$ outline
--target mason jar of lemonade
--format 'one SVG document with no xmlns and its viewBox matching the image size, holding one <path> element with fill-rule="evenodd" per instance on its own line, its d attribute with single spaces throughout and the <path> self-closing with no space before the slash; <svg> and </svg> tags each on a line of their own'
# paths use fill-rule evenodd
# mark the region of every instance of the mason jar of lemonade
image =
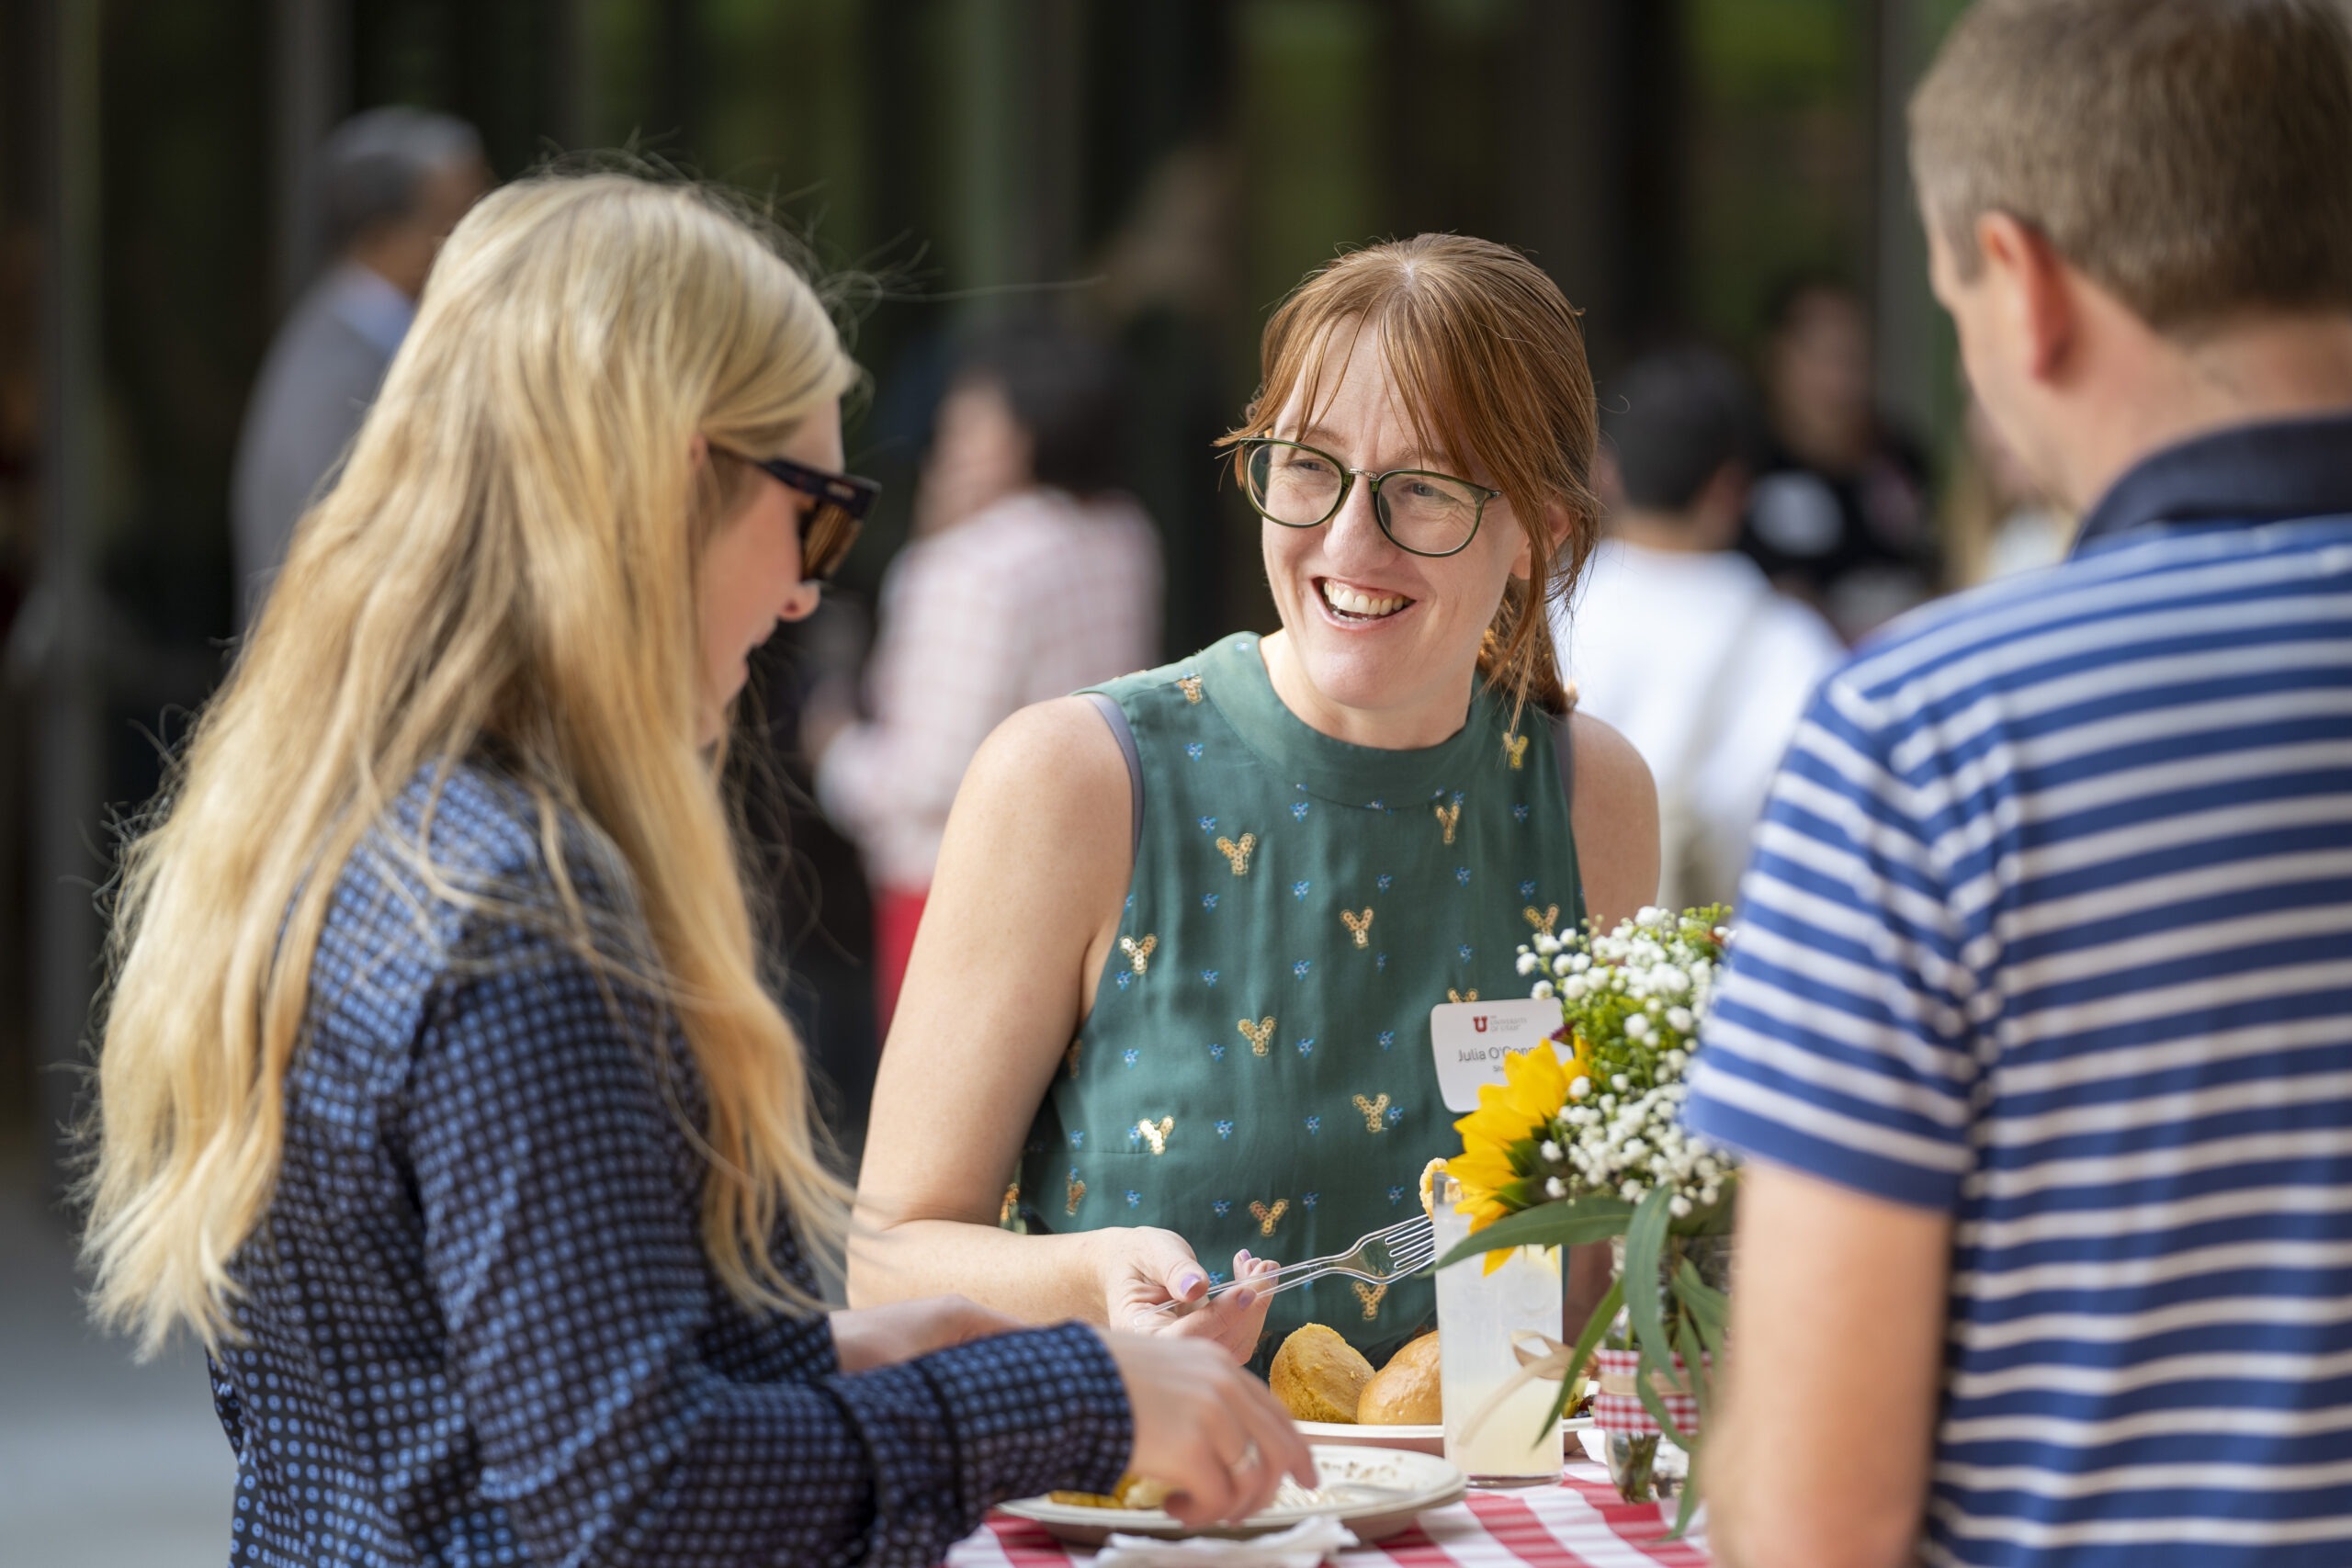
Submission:
<svg viewBox="0 0 2352 1568">
<path fill-rule="evenodd" d="M 1445 1457 L 1477 1486 L 1520 1486 L 1557 1482 L 1565 1464 L 1562 1427 L 1548 1416 L 1559 1389 L 1558 1382 L 1530 1378 L 1496 1399 L 1521 1367 L 1513 1338 L 1539 1335 L 1555 1340 L 1561 1336 L 1563 1313 L 1562 1252 L 1558 1247 L 1520 1247 L 1490 1273 L 1486 1255 L 1474 1255 L 1438 1272 L 1436 1280 Z M 1432 1221 L 1439 1257 L 1442 1257 L 1469 1235 L 1468 1217 L 1454 1213 L 1459 1190 L 1441 1172 L 1432 1184 Z"/>
</svg>

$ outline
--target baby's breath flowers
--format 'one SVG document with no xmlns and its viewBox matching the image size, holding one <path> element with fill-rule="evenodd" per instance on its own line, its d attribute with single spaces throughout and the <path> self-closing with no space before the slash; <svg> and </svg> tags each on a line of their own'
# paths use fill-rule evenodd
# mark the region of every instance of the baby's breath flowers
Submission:
<svg viewBox="0 0 2352 1568">
<path fill-rule="evenodd" d="M 1632 1386 L 1653 1427 L 1611 1432 L 1612 1472 L 1628 1499 L 1645 1495 L 1660 1432 L 1689 1450 L 1693 1467 L 1674 1532 L 1686 1529 L 1698 1491 L 1699 1436 L 1712 1395 L 1712 1368 L 1724 1354 L 1727 1317 L 1724 1285 L 1707 1278 L 1707 1259 L 1723 1260 L 1738 1176 L 1731 1156 L 1690 1136 L 1679 1124 L 1688 1076 L 1728 939 L 1725 908 L 1713 907 L 1679 913 L 1647 908 L 1609 933 L 1538 934 L 1517 961 L 1536 998 L 1557 1001 L 1563 1026 L 1547 1043 L 1505 1057 L 1506 1084 L 1481 1088 L 1479 1110 L 1457 1122 L 1465 1152 L 1449 1163 L 1474 1234 L 1440 1258 L 1441 1267 L 1486 1251 L 1490 1266 L 1515 1247 L 1578 1245 L 1613 1238 L 1622 1247 L 1619 1273 L 1576 1342 L 1522 1367 L 1520 1377 L 1562 1380 L 1552 1419 L 1565 1408 L 1577 1371 L 1623 1312 L 1623 1347 L 1635 1355 Z M 1668 1394 L 1687 1396 L 1697 1415 L 1686 1427 L 1664 1403 Z"/>
<path fill-rule="evenodd" d="M 1531 994 L 1560 1002 L 1564 1025 L 1554 1040 L 1569 1047 L 1566 1062 L 1550 1043 L 1506 1062 L 1509 1088 L 1456 1125 L 1465 1136 L 1465 1157 L 1453 1166 L 1475 1229 L 1535 1203 L 1598 1194 L 1638 1204 L 1652 1190 L 1666 1190 L 1668 1211 L 1678 1224 L 1713 1217 L 1725 1200 L 1734 1168 L 1726 1156 L 1691 1138 L 1679 1124 L 1687 1076 L 1726 939 L 1721 907 L 1675 914 L 1651 907 L 1607 934 L 1540 935 L 1519 951 L 1519 973 L 1536 976 Z"/>
</svg>

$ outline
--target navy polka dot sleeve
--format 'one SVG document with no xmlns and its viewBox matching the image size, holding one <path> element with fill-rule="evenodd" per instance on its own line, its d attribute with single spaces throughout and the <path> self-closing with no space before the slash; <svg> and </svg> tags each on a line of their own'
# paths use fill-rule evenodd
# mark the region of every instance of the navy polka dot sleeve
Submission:
<svg viewBox="0 0 2352 1568">
<path fill-rule="evenodd" d="M 312 975 L 311 1031 L 288 1077 L 284 1159 L 266 1220 L 238 1257 L 240 1340 L 214 1366 L 215 1403 L 239 1462 L 232 1563 L 723 1565 L 937 1562 L 992 1502 L 1057 1487 L 1108 1490 L 1119 1477 L 1133 1435 L 1117 1369 L 1092 1331 L 1072 1325 L 1008 1335 L 864 1374 L 840 1373 L 827 1321 L 746 1312 L 715 1279 L 699 1244 L 700 1157 L 681 1124 L 702 1114 L 690 1055 L 645 1001 L 533 925 L 460 913 L 380 845 L 355 858 L 339 885 Z M 432 859 L 448 874 L 523 886 L 541 877 L 527 803 L 496 776 L 469 768 L 449 780 L 432 822 Z M 593 908 L 617 907 L 591 871 L 580 883 Z M 810 1274 L 787 1235 L 778 1255 L 805 1285 Z"/>
</svg>

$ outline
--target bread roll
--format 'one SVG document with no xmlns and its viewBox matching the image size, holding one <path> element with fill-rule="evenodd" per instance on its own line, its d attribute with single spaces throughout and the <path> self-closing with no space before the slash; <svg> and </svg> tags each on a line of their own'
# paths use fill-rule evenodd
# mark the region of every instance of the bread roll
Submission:
<svg viewBox="0 0 2352 1568">
<path fill-rule="evenodd" d="M 1269 1382 L 1272 1392 L 1295 1420 L 1353 1424 L 1363 1389 L 1373 1374 L 1369 1362 L 1337 1332 L 1321 1324 L 1307 1324 L 1290 1335 L 1277 1351 L 1270 1366 Z"/>
<path fill-rule="evenodd" d="M 1355 1419 L 1363 1425 L 1435 1425 L 1442 1422 L 1438 1333 L 1432 1332 L 1418 1337 L 1397 1351 L 1388 1363 L 1363 1386 Z"/>
</svg>

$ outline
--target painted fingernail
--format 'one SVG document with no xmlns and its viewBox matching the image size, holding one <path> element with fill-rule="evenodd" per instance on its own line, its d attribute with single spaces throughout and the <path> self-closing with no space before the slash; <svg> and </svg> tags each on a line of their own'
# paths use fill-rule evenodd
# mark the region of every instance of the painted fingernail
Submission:
<svg viewBox="0 0 2352 1568">
<path fill-rule="evenodd" d="M 1187 1297 L 1197 1288 L 1205 1283 L 1205 1277 L 1200 1270 L 1188 1269 L 1179 1274 L 1173 1283 L 1174 1293 L 1180 1299 Z"/>
</svg>

